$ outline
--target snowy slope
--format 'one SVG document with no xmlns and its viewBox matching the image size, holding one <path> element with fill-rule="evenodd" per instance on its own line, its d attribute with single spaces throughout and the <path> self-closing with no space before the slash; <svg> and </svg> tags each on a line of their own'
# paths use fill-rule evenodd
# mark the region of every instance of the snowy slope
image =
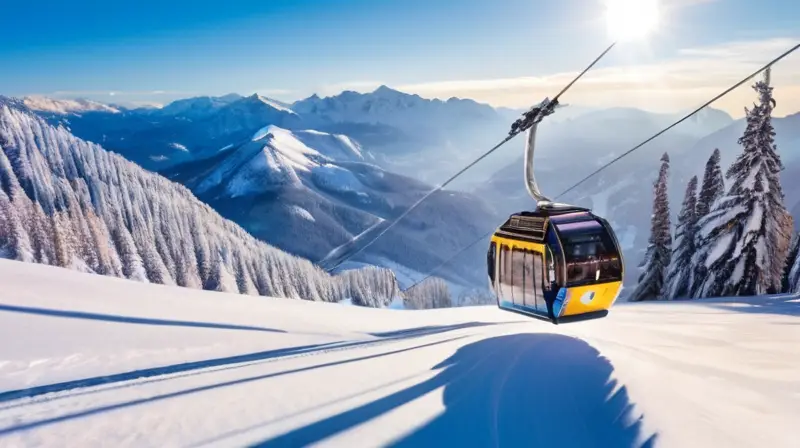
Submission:
<svg viewBox="0 0 800 448">
<path fill-rule="evenodd" d="M 790 297 L 619 305 L 603 320 L 556 326 L 504 312 L 491 306 L 423 311 L 381 310 L 322 303 L 248 297 L 144 284 L 0 259 L 0 335 L 7 343 L 0 346 L 0 446 L 59 446 L 67 439 L 72 446 L 306 446 L 318 442 L 323 446 L 433 446 L 445 440 L 453 446 L 641 446 L 646 441 L 657 446 L 796 447 L 796 423 L 800 417 L 800 343 L 796 323 L 800 310 L 800 300 Z"/>
</svg>

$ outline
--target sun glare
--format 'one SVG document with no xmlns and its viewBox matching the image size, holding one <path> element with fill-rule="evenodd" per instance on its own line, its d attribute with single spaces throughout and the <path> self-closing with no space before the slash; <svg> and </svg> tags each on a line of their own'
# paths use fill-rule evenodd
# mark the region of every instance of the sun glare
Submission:
<svg viewBox="0 0 800 448">
<path fill-rule="evenodd" d="M 632 40 L 644 37 L 657 28 L 659 20 L 659 9 L 658 0 L 605 0 L 607 29 L 612 39 L 622 41 Z"/>
</svg>

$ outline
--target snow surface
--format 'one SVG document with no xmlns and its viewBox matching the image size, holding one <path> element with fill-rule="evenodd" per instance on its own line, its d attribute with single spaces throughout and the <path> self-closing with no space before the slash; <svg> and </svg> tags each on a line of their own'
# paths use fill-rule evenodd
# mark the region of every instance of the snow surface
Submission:
<svg viewBox="0 0 800 448">
<path fill-rule="evenodd" d="M 721 257 L 725 254 L 725 252 L 729 249 L 734 237 L 737 236 L 731 232 L 723 235 L 715 242 L 713 247 L 709 253 L 705 261 L 705 266 L 708 268 Z"/>
<path fill-rule="evenodd" d="M 606 319 L 556 326 L 486 306 L 420 311 L 364 308 L 337 304 L 261 298 L 139 283 L 32 264 L 0 260 L 0 336 L 5 343 L 0 346 L 0 445 L 5 446 L 90 446 L 310 446 L 441 446 L 445 439 L 450 446 L 638 446 L 655 436 L 655 446 L 796 447 L 796 425 L 800 418 L 800 299 L 791 295 L 743 299 L 617 304 Z"/>
<path fill-rule="evenodd" d="M 320 156 L 319 152 L 309 147 L 295 137 L 291 131 L 273 125 L 269 125 L 257 132 L 253 137 L 253 141 L 265 139 L 269 136 L 269 144 L 273 148 L 287 160 L 294 168 L 304 171 L 309 171 L 312 166 L 317 165 L 308 156 Z"/>
<path fill-rule="evenodd" d="M 290 208 L 291 212 L 296 215 L 311 222 L 315 222 L 313 215 L 307 210 L 297 205 L 291 205 Z"/>
<path fill-rule="evenodd" d="M 351 171 L 332 164 L 324 164 L 313 169 L 313 181 L 322 188 L 339 192 L 357 192 L 365 190 L 363 185 Z"/>
</svg>

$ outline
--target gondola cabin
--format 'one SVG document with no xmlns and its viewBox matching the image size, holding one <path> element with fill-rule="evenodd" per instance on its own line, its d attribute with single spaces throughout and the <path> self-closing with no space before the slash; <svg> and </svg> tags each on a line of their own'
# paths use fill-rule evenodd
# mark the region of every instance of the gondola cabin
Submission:
<svg viewBox="0 0 800 448">
<path fill-rule="evenodd" d="M 498 306 L 502 309 L 552 321 L 554 323 L 605 317 L 622 289 L 623 261 L 618 242 L 612 228 L 606 221 L 583 208 L 568 206 L 564 208 L 541 209 L 512 215 L 492 236 L 488 253 L 488 272 L 491 287 L 497 298 Z"/>
</svg>

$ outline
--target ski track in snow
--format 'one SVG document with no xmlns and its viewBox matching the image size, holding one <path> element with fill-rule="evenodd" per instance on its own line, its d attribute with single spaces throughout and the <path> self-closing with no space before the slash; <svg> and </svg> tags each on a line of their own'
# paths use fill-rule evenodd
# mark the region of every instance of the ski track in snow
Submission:
<svg viewBox="0 0 800 448">
<path fill-rule="evenodd" d="M 0 338 L 11 343 L 0 345 L 0 446 L 115 446 L 443 446 L 661 446 L 796 447 L 796 422 L 800 420 L 800 300 L 793 295 L 744 299 L 617 304 L 606 319 L 556 326 L 486 306 L 420 311 L 363 308 L 345 305 L 237 295 L 145 284 L 31 264 L 0 260 Z"/>
</svg>

